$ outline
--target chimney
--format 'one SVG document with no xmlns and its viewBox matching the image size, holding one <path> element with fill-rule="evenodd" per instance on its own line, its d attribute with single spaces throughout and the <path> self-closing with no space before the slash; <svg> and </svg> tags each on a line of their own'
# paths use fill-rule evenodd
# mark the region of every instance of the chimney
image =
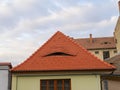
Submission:
<svg viewBox="0 0 120 90">
<path fill-rule="evenodd" d="M 120 1 L 118 1 L 119 13 L 119 17 L 120 15 Z"/>
<path fill-rule="evenodd" d="M 90 35 L 90 43 L 92 43 L 93 42 L 92 35 L 91 33 Z"/>
</svg>

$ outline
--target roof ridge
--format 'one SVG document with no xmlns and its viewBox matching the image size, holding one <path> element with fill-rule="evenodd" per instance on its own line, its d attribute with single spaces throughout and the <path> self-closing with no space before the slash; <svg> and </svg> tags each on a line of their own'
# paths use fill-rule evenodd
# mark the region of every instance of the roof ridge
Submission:
<svg viewBox="0 0 120 90">
<path fill-rule="evenodd" d="M 79 44 L 72 38 L 70 38 L 70 37 L 65 35 L 65 34 L 62 33 L 65 37 L 76 45 L 82 49 L 87 52 L 91 54 L 89 51 L 87 51 L 87 49 L 83 47 Z"/>
<path fill-rule="evenodd" d="M 24 59 L 26 60 L 24 61 L 18 65 L 17 65 L 10 70 L 12 70 L 17 68 L 20 67 L 20 66 L 28 61 L 29 61 L 29 59 L 33 57 L 38 51 L 39 53 L 39 49 L 40 51 L 48 42 L 52 40 L 52 38 L 53 38 L 58 34 L 60 33 L 61 34 L 65 36 L 62 32 L 58 31 L 52 36 L 52 37 L 47 40 L 44 44 L 39 47 L 41 48 L 38 48 L 33 54 L 32 52 L 32 56 L 31 54 L 28 58 Z"/>
<path fill-rule="evenodd" d="M 68 37 L 66 37 L 70 40 L 76 45 L 82 49 L 86 52 L 93 56 L 101 61 L 103 60 L 101 60 L 93 54 L 89 52 L 86 48 L 83 47 L 74 40 L 74 39 Z"/>
<path fill-rule="evenodd" d="M 86 51 L 90 53 L 91 54 L 89 51 L 87 51 L 87 49 L 83 47 L 73 39 L 71 38 L 69 38 L 73 43 L 85 51 Z"/>
<path fill-rule="evenodd" d="M 91 37 L 94 39 L 98 39 L 109 38 L 114 38 L 114 36 L 109 36 L 107 37 Z M 75 40 L 78 39 L 89 39 L 89 37 L 87 38 L 75 38 Z"/>
</svg>

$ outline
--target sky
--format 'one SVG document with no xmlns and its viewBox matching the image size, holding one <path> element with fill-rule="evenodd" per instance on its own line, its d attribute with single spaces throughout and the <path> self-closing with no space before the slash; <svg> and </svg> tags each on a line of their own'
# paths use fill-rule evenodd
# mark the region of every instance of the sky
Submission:
<svg viewBox="0 0 120 90">
<path fill-rule="evenodd" d="M 119 15 L 118 4 L 118 0 L 0 0 L 0 62 L 11 62 L 14 67 L 25 60 L 47 41 L 52 35 L 58 31 L 60 31 L 64 33 L 64 34 L 74 38 L 86 38 L 90 36 L 88 35 L 92 33 L 93 37 L 104 37 L 113 36 L 114 29 Z"/>
</svg>

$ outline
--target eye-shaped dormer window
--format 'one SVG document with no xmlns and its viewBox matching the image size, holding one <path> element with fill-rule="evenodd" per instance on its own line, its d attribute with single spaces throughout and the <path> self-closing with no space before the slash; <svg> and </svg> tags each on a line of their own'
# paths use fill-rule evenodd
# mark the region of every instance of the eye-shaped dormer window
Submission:
<svg viewBox="0 0 120 90">
<path fill-rule="evenodd" d="M 73 56 L 73 55 L 62 52 L 53 52 L 55 53 L 51 53 L 44 56 Z"/>
</svg>

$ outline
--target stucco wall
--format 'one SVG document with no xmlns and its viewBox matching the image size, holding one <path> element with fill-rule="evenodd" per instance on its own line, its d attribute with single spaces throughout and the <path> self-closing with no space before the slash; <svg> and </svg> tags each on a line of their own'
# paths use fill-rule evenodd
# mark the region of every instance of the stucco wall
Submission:
<svg viewBox="0 0 120 90">
<path fill-rule="evenodd" d="M 115 36 L 117 40 L 117 43 L 116 42 L 117 50 L 118 50 L 118 52 L 120 52 L 120 28 L 119 29 L 118 31 L 116 31 Z M 120 26 L 119 26 L 120 27 Z"/>
<path fill-rule="evenodd" d="M 0 70 L 0 90 L 8 90 L 8 70 Z"/>
<path fill-rule="evenodd" d="M 108 90 L 120 90 L 120 81 L 118 80 L 108 80 Z"/>
<path fill-rule="evenodd" d="M 40 80 L 43 79 L 71 79 L 71 90 L 101 90 L 100 87 L 100 76 L 98 75 L 77 75 L 61 76 L 21 76 L 17 77 L 13 75 L 12 82 L 12 90 L 40 90 Z"/>
<path fill-rule="evenodd" d="M 120 52 L 120 16 L 119 16 L 115 29 L 115 37 L 117 41 L 117 43 L 116 43 L 118 51 Z"/>
<path fill-rule="evenodd" d="M 110 57 L 112 57 L 118 53 L 114 53 L 114 51 L 118 50 L 116 49 L 101 49 L 99 50 L 89 50 L 90 52 L 99 58 L 103 60 L 103 51 L 109 51 L 110 55 Z M 99 51 L 99 53 L 97 54 L 95 54 L 95 51 Z"/>
</svg>

